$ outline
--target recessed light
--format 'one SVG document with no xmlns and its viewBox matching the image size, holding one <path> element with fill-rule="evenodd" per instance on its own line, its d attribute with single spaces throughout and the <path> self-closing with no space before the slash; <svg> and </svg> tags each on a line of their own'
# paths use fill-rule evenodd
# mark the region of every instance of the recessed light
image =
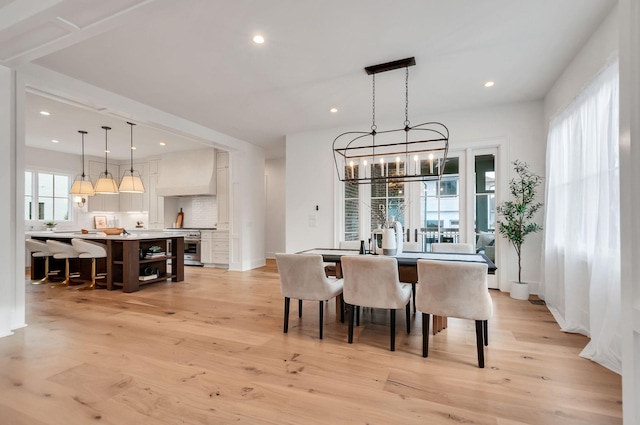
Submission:
<svg viewBox="0 0 640 425">
<path fill-rule="evenodd" d="M 485 81 L 484 87 L 489 88 L 489 87 L 493 87 L 495 83 L 492 81 L 487 81 L 486 83 Z"/>
<path fill-rule="evenodd" d="M 55 139 L 52 139 L 51 142 L 54 143 L 59 143 L 59 141 Z"/>
<path fill-rule="evenodd" d="M 47 111 L 40 111 L 40 114 L 45 116 L 49 116 L 51 114 Z"/>
<path fill-rule="evenodd" d="M 263 44 L 265 40 L 263 36 L 261 35 L 255 35 L 253 38 L 254 43 L 259 44 Z"/>
<path fill-rule="evenodd" d="M 160 142 L 159 144 L 162 146 L 166 146 L 166 142 Z"/>
<path fill-rule="evenodd" d="M 330 112 L 333 113 L 337 113 L 338 111 L 338 109 L 334 107 L 330 109 Z"/>
<path fill-rule="evenodd" d="M 104 150 L 105 153 L 110 153 L 110 150 Z"/>
<path fill-rule="evenodd" d="M 131 150 L 136 150 L 137 149 L 134 145 L 133 147 L 132 145 Z"/>
</svg>

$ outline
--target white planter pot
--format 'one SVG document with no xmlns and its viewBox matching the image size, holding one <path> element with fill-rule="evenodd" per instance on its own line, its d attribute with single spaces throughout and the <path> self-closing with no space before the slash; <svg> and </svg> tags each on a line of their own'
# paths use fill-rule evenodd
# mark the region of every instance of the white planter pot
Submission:
<svg viewBox="0 0 640 425">
<path fill-rule="evenodd" d="M 529 296 L 529 287 L 528 283 L 511 282 L 510 294 L 511 298 L 519 300 L 528 300 Z"/>
</svg>

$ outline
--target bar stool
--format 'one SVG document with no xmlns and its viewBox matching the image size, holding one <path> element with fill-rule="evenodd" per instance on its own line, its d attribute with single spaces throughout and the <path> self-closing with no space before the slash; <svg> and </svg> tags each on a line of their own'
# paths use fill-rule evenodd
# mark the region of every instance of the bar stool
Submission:
<svg viewBox="0 0 640 425">
<path fill-rule="evenodd" d="M 78 258 L 85 259 L 90 258 L 92 262 L 91 265 L 91 285 L 79 288 L 81 290 L 91 290 L 96 289 L 96 280 L 101 279 L 106 277 L 106 273 L 96 273 L 96 258 L 106 258 L 107 254 L 105 247 L 101 244 L 87 241 L 85 240 L 75 238 L 71 240 L 73 248 L 78 252 Z"/>
<path fill-rule="evenodd" d="M 70 271 L 69 258 L 78 258 L 78 253 L 72 245 L 54 240 L 49 239 L 45 242 L 47 246 L 53 254 L 53 258 L 58 259 L 65 259 L 65 279 L 61 282 L 51 287 L 68 287 L 70 284 L 70 278 L 79 276 L 79 273 L 75 273 L 71 274 Z"/>
<path fill-rule="evenodd" d="M 50 283 L 49 276 L 58 274 L 59 270 L 50 271 L 50 258 L 54 255 L 51 251 L 47 246 L 45 242 L 33 239 L 27 239 L 26 242 L 27 247 L 31 253 L 32 257 L 37 258 L 44 258 L 45 264 L 44 278 L 36 281 L 32 281 L 32 284 L 43 284 Z"/>
</svg>

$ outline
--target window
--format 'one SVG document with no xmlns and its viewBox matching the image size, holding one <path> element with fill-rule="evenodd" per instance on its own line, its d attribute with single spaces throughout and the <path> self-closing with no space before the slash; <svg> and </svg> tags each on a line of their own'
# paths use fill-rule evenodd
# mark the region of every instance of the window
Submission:
<svg viewBox="0 0 640 425">
<path fill-rule="evenodd" d="M 421 183 L 422 187 L 420 207 L 421 225 L 421 232 L 424 233 L 426 246 L 428 250 L 432 242 L 460 242 L 459 227 L 460 220 L 459 177 L 459 161 L 458 157 L 448 158 L 441 181 L 428 181 Z"/>
<path fill-rule="evenodd" d="M 347 182 L 345 185 L 344 206 L 345 216 L 345 224 L 344 241 L 352 241 L 359 240 L 359 221 L 360 217 L 359 204 L 359 184 L 352 182 Z M 357 178 L 359 171 L 359 167 L 352 167 L 349 172 L 354 173 Z"/>
<path fill-rule="evenodd" d="M 69 220 L 70 210 L 70 201 L 68 192 L 70 187 L 70 176 L 43 172 L 37 172 L 25 171 L 25 220 L 65 221 Z"/>
</svg>

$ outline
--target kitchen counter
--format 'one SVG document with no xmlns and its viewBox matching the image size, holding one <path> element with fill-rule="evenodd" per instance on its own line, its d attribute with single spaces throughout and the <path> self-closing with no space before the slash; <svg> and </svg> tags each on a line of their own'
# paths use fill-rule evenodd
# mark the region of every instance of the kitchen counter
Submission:
<svg viewBox="0 0 640 425">
<path fill-rule="evenodd" d="M 121 286 L 123 292 L 134 292 L 139 290 L 141 285 L 163 281 L 170 279 L 174 282 L 184 281 L 184 237 L 180 235 L 157 232 L 152 232 L 124 235 L 100 235 L 93 233 L 84 234 L 80 232 L 58 232 L 46 231 L 38 232 L 30 231 L 25 234 L 34 239 L 43 240 L 52 239 L 70 243 L 73 238 L 91 240 L 104 244 L 107 252 L 106 265 L 106 281 L 107 289 L 111 290 Z M 31 258 L 32 279 L 38 279 L 38 273 L 43 273 L 43 259 Z M 141 254 L 147 253 L 151 246 L 158 246 L 164 251 L 165 255 L 148 258 Z M 150 269 L 155 277 L 148 280 L 146 271 Z M 172 253 L 167 252 L 167 241 L 171 241 Z M 167 260 L 171 260 L 170 269 Z M 146 280 L 141 280 L 144 276 Z"/>
</svg>

